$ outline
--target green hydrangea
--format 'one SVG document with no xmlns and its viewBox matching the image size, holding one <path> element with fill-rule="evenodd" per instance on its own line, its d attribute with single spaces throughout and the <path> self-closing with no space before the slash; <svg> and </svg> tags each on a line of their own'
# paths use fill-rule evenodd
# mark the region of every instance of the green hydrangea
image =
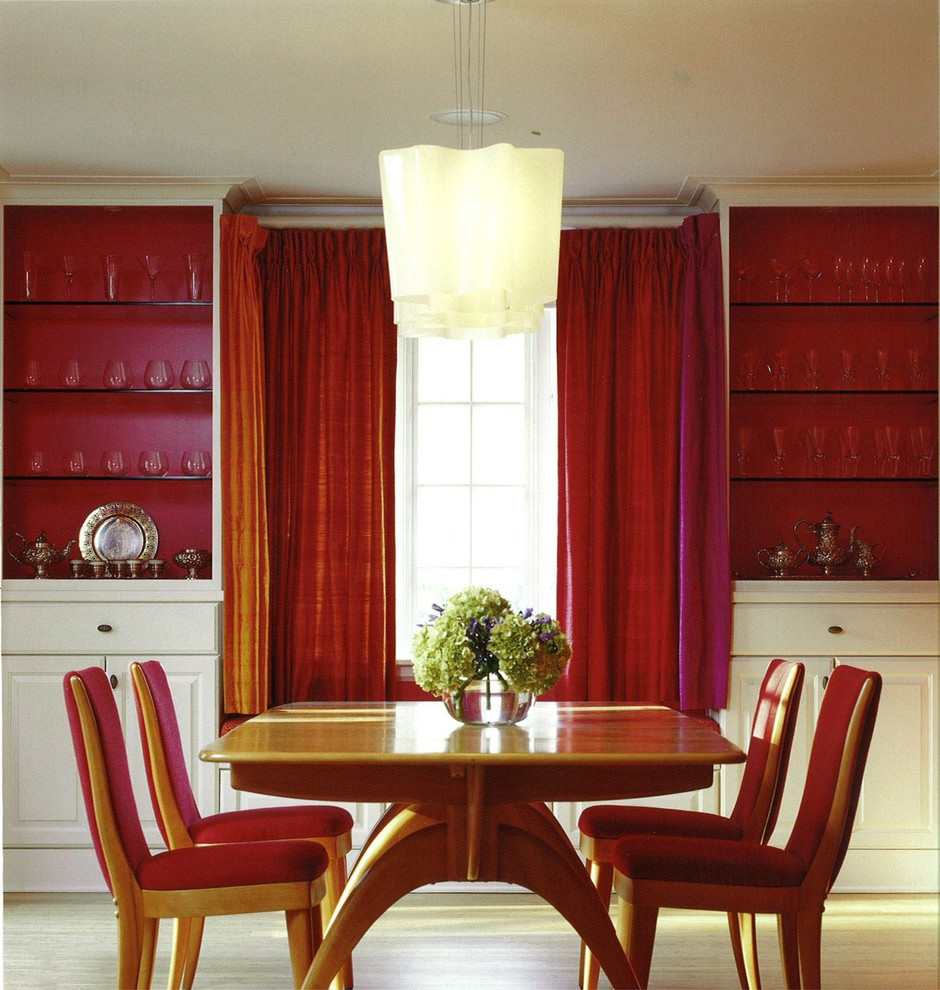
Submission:
<svg viewBox="0 0 940 990">
<path fill-rule="evenodd" d="M 545 613 L 517 612 L 497 590 L 472 586 L 455 594 L 442 606 L 434 605 L 434 613 L 428 623 L 420 627 L 414 638 L 414 677 L 420 687 L 436 696 L 459 691 L 471 681 L 493 673 L 514 690 L 540 694 L 552 687 L 563 674 L 571 654 L 569 643 L 557 622 Z"/>
</svg>

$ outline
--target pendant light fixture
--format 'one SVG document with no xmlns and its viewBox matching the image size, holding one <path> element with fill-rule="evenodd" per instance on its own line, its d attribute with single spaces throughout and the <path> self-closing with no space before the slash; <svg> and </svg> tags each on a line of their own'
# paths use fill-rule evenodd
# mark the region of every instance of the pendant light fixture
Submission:
<svg viewBox="0 0 940 990">
<path fill-rule="evenodd" d="M 394 315 L 401 336 L 435 336 L 459 339 L 484 339 L 537 330 L 546 304 L 556 298 L 563 180 L 563 152 L 551 149 L 520 149 L 506 143 L 482 147 L 482 127 L 505 116 L 483 108 L 483 83 L 485 54 L 485 5 L 491 0 L 437 0 L 453 5 L 456 90 L 459 107 L 435 118 L 459 126 L 459 149 L 425 145 L 379 153 L 381 186 Z"/>
</svg>

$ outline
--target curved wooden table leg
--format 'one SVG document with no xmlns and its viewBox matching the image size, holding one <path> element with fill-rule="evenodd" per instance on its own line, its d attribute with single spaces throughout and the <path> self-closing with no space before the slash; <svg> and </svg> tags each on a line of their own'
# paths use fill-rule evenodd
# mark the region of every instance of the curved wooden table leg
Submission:
<svg viewBox="0 0 940 990">
<path fill-rule="evenodd" d="M 621 946 L 611 919 L 576 852 L 561 827 L 547 809 L 534 805 L 508 806 L 498 827 L 498 858 L 497 879 L 526 887 L 551 904 L 572 926 L 597 960 L 616 990 L 639 987 L 639 982 Z"/>
<path fill-rule="evenodd" d="M 335 974 L 373 923 L 393 904 L 406 894 L 420 886 L 445 879 L 447 875 L 447 825 L 443 822 L 434 822 L 422 817 L 418 829 L 396 837 L 388 843 L 377 841 L 373 844 L 383 846 L 371 859 L 371 864 L 360 873 L 358 865 L 331 920 L 301 987 L 307 990 L 328 988 Z"/>
</svg>

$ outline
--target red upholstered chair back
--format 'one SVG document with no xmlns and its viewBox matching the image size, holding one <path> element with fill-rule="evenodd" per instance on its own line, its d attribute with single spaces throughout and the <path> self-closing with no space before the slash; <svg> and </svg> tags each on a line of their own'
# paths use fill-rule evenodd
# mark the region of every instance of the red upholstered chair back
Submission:
<svg viewBox="0 0 940 990">
<path fill-rule="evenodd" d="M 745 841 L 766 842 L 776 824 L 783 792 L 798 712 L 804 677 L 804 665 L 797 662 L 774 659 L 769 665 L 762 682 L 753 720 L 742 783 L 730 818 L 741 825 Z"/>
<path fill-rule="evenodd" d="M 64 679 L 65 702 L 86 810 L 96 853 L 106 882 L 114 897 L 150 856 L 135 801 L 120 718 L 109 679 L 102 667 L 93 667 L 67 673 Z"/>
<path fill-rule="evenodd" d="M 201 817 L 192 791 L 175 707 L 169 683 L 163 666 L 157 660 L 131 664 L 131 672 L 149 785 L 155 814 L 165 841 L 170 848 L 191 845 L 189 830 Z"/>
<path fill-rule="evenodd" d="M 802 800 L 786 850 L 796 855 L 808 868 L 807 877 L 828 893 L 837 876 L 849 844 L 880 698 L 882 680 L 879 674 L 839 664 L 830 675 L 818 716 Z"/>
</svg>

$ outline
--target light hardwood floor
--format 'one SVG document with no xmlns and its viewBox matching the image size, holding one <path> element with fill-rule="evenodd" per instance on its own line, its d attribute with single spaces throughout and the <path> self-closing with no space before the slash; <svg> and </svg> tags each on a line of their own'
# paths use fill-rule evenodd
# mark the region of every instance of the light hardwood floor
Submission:
<svg viewBox="0 0 940 990">
<path fill-rule="evenodd" d="M 354 957 L 357 990 L 476 990 L 481 987 L 520 990 L 576 990 L 579 939 L 545 902 L 530 894 L 446 894 L 417 892 L 405 898 L 385 915 L 362 940 Z M 828 902 L 823 931 L 823 986 L 829 990 L 887 989 L 936 990 L 940 984 L 938 961 L 938 898 L 934 895 L 833 895 Z M 97 990 L 115 985 L 115 927 L 110 899 L 100 894 L 6 894 L 4 902 L 4 987 L 8 990 Z M 253 915 L 208 920 L 195 990 L 286 988 L 291 984 L 283 916 Z M 649 986 L 674 990 L 737 987 L 724 916 L 701 913 L 664 911 L 661 916 Z M 765 990 L 782 987 L 774 919 L 762 918 L 759 933 Z M 163 929 L 153 986 L 165 986 L 169 924 Z"/>
</svg>

